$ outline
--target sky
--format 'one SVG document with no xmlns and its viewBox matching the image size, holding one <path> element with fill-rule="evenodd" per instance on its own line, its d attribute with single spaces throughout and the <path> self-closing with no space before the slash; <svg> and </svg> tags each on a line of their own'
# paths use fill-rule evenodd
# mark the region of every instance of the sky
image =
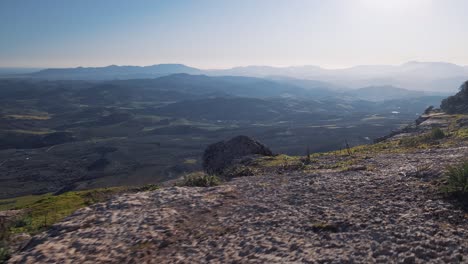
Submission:
<svg viewBox="0 0 468 264">
<path fill-rule="evenodd" d="M 289 66 L 296 65 L 317 65 L 328 68 L 341 68 L 355 65 L 382 64 L 396 65 L 409 61 L 445 61 L 468 66 L 468 30 L 466 23 L 467 0 L 188 0 L 78 0 L 0 0 L 0 67 L 61 67 L 123 65 L 149 65 L 163 63 L 180 63 L 206 69 L 253 65 Z"/>
</svg>

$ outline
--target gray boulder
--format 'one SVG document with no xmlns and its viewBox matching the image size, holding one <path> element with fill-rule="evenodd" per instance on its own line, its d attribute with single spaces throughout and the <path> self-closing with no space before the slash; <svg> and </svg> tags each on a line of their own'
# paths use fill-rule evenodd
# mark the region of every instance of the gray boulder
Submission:
<svg viewBox="0 0 468 264">
<path fill-rule="evenodd" d="M 266 156 L 272 156 L 273 154 L 271 150 L 257 141 L 247 136 L 238 136 L 226 141 L 222 141 L 209 145 L 205 151 L 203 157 L 203 169 L 209 174 L 214 174 L 218 175 L 222 174 L 225 169 L 233 165 L 235 162 L 243 157 L 255 155 Z"/>
</svg>

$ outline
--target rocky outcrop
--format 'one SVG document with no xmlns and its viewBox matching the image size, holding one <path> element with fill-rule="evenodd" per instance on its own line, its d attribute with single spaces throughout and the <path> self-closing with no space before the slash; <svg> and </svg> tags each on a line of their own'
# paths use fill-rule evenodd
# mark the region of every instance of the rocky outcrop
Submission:
<svg viewBox="0 0 468 264">
<path fill-rule="evenodd" d="M 421 173 L 414 173 L 422 166 L 431 166 L 430 170 L 435 172 L 468 155 L 468 147 L 463 147 L 422 150 L 412 153 L 381 153 L 359 161 L 355 165 L 366 166 L 366 170 L 338 170 L 292 171 L 281 175 L 272 173 L 258 176 L 236 178 L 220 186 L 206 188 L 170 187 L 155 191 L 123 194 L 103 203 L 80 209 L 44 233 L 38 235 L 19 253 L 13 255 L 10 263 L 232 263 L 466 263 L 468 252 L 468 220 L 466 213 L 438 195 L 432 183 L 421 177 Z M 318 156 L 314 164 L 318 166 L 338 162 L 334 156 Z M 346 156 L 347 162 L 354 157 Z"/>
<path fill-rule="evenodd" d="M 247 156 L 253 155 L 272 156 L 273 154 L 271 150 L 259 142 L 247 136 L 238 136 L 226 141 L 222 141 L 208 146 L 203 155 L 203 169 L 209 174 L 222 174 L 224 170 L 232 165 L 235 161 Z"/>
</svg>

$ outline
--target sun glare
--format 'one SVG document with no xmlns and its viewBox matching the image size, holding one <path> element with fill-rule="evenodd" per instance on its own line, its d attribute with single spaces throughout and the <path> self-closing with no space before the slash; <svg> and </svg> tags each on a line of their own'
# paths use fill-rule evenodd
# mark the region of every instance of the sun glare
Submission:
<svg viewBox="0 0 468 264">
<path fill-rule="evenodd" d="M 432 1 L 429 0 L 361 0 L 361 4 L 363 7 L 371 9 L 377 11 L 387 11 L 391 12 L 402 11 L 406 11 L 421 7 L 426 6 Z"/>
</svg>

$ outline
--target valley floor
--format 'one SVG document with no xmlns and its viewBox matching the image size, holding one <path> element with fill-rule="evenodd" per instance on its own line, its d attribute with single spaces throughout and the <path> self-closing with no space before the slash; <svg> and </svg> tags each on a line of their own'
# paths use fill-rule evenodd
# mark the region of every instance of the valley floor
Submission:
<svg viewBox="0 0 468 264">
<path fill-rule="evenodd" d="M 414 150 L 410 153 L 382 153 L 371 156 L 364 156 L 358 162 L 346 169 L 331 169 L 299 170 L 239 178 L 217 187 L 205 188 L 171 187 L 155 191 L 121 195 L 107 202 L 81 209 L 43 234 L 34 238 L 23 252 L 12 257 L 9 263 L 237 263 L 468 263 L 468 214 L 438 192 L 439 177 L 446 165 L 458 162 L 468 155 L 468 145 L 463 143 L 452 147 Z M 331 157 L 317 158 L 315 163 L 330 162 Z"/>
</svg>

